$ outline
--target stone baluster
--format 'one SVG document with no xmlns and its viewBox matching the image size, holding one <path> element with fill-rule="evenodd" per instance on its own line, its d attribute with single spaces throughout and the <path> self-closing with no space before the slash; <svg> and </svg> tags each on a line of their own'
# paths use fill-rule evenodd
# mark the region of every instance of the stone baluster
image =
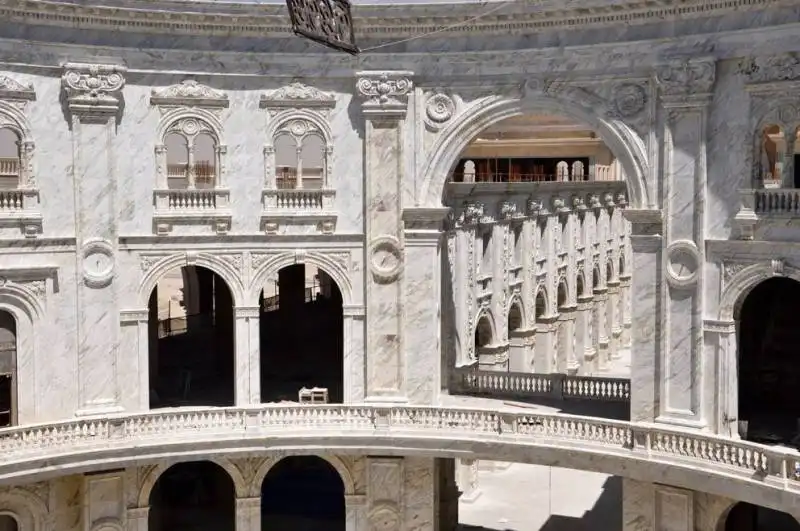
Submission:
<svg viewBox="0 0 800 531">
<path fill-rule="evenodd" d="M 65 94 L 71 127 L 73 161 L 71 166 L 76 239 L 79 249 L 76 253 L 76 312 L 79 415 L 115 412 L 121 410 L 118 369 L 121 365 L 118 316 L 112 308 L 118 308 L 118 283 L 113 283 L 118 242 L 118 220 L 120 208 L 117 202 L 117 186 L 115 140 L 117 122 L 120 117 L 125 68 L 118 65 L 65 63 L 63 67 L 62 88 Z"/>
<path fill-rule="evenodd" d="M 402 215 L 402 184 L 405 178 L 405 123 L 412 86 L 411 72 L 397 71 L 367 71 L 357 73 L 356 89 L 362 100 L 362 113 L 365 119 L 364 160 L 365 179 L 364 183 L 364 211 L 368 269 L 366 277 L 366 346 L 367 384 L 366 401 L 406 401 L 406 367 L 403 353 L 404 309 L 406 295 L 400 278 L 406 262 Z"/>
<path fill-rule="evenodd" d="M 707 164 L 706 153 L 708 112 L 717 67 L 713 58 L 672 61 L 658 66 L 656 72 L 664 118 L 663 123 L 664 154 L 662 196 L 669 199 L 663 203 L 663 244 L 664 260 L 662 265 L 667 286 L 663 296 L 657 299 L 659 308 L 658 319 L 662 324 L 663 338 L 657 338 L 656 344 L 663 344 L 664 352 L 651 361 L 664 385 L 656 388 L 657 420 L 688 427 L 703 428 L 713 416 L 713 400 L 702 400 L 705 376 L 700 370 L 703 366 L 703 311 L 703 270 L 705 259 L 705 208 L 707 193 Z M 639 348 L 634 348 L 634 358 L 640 357 Z M 638 274 L 642 269 L 637 263 L 633 270 Z M 636 284 L 641 285 L 638 277 Z"/>
</svg>

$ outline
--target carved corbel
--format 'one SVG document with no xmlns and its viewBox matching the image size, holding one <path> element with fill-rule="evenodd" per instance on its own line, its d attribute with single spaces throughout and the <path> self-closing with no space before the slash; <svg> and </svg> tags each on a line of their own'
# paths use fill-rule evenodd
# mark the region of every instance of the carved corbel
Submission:
<svg viewBox="0 0 800 531">
<path fill-rule="evenodd" d="M 62 79 L 62 86 L 67 96 L 67 104 L 72 117 L 84 123 L 106 123 L 110 119 L 118 115 L 121 105 L 121 91 L 125 83 L 124 75 L 128 68 L 120 65 L 107 65 L 83 63 L 66 63 L 62 65 L 64 72 Z"/>
</svg>

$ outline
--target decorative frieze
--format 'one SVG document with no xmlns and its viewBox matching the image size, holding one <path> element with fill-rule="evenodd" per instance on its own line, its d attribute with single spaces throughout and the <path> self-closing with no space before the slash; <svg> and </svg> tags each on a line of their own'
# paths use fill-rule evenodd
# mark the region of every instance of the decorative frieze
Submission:
<svg viewBox="0 0 800 531">
<path fill-rule="evenodd" d="M 121 91 L 125 83 L 124 74 L 128 71 L 126 67 L 119 65 L 91 64 L 86 63 L 63 63 L 62 87 L 67 96 L 67 102 L 69 110 L 73 117 L 85 123 L 105 123 L 111 118 L 116 116 L 120 110 L 121 100 Z"/>
</svg>

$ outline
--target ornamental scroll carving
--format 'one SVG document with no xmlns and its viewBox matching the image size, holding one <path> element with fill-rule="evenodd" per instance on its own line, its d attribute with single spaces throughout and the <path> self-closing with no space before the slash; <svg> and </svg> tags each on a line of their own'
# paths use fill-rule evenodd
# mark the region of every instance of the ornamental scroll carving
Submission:
<svg viewBox="0 0 800 531">
<path fill-rule="evenodd" d="M 656 66 L 656 77 L 663 96 L 668 97 L 686 97 L 711 93 L 715 81 L 716 69 L 715 60 L 707 58 L 701 59 L 675 60 Z"/>
<path fill-rule="evenodd" d="M 413 73 L 408 71 L 366 71 L 357 73 L 356 87 L 358 95 L 364 98 L 363 107 L 364 112 L 374 112 L 385 114 L 405 113 L 409 96 L 413 88 L 411 77 Z"/>
<path fill-rule="evenodd" d="M 125 83 L 124 75 L 127 70 L 124 66 L 82 63 L 65 63 L 63 67 L 62 86 L 67 96 L 67 102 L 71 114 L 82 122 L 91 123 L 104 123 L 119 112 L 121 101 L 121 91 Z"/>
<path fill-rule="evenodd" d="M 305 84 L 299 81 L 294 81 L 288 85 L 277 89 L 267 91 L 261 96 L 260 103 L 261 108 L 276 111 L 289 108 L 311 108 L 321 110 L 335 108 L 336 100 L 335 95 L 320 90 L 314 87 Z"/>
<path fill-rule="evenodd" d="M 151 105 L 163 106 L 189 106 L 219 108 L 225 108 L 229 106 L 229 100 L 227 94 L 221 91 L 217 90 L 193 80 L 185 80 L 180 83 L 165 88 L 152 90 L 150 100 Z"/>
</svg>

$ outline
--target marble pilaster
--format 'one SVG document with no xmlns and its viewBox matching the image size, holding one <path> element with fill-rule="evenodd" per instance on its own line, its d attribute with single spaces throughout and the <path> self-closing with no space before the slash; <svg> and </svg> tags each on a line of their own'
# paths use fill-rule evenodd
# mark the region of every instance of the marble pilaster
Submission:
<svg viewBox="0 0 800 531">
<path fill-rule="evenodd" d="M 557 321 L 557 316 L 540 317 L 536 325 L 536 337 L 534 351 L 533 362 L 534 368 L 533 372 L 542 373 L 556 372 L 555 354 L 554 350 L 557 346 L 558 341 L 556 336 L 558 332 Z"/>
<path fill-rule="evenodd" d="M 65 93 L 72 140 L 72 184 L 76 239 L 80 248 L 76 255 L 76 295 L 79 415 L 114 412 L 122 409 L 117 371 L 119 355 L 119 328 L 116 314 L 108 309 L 118 307 L 118 286 L 114 281 L 118 241 L 118 217 L 116 161 L 116 131 L 122 105 L 121 89 L 124 85 L 126 68 L 118 65 L 75 63 L 63 63 L 62 89 Z M 97 335 L 98 329 L 106 332 Z"/>
<path fill-rule="evenodd" d="M 100 527 L 113 524 L 121 526 L 126 516 L 125 487 L 124 470 L 114 472 L 91 473 L 83 475 L 83 531 L 92 531 Z"/>
<path fill-rule="evenodd" d="M 244 406 L 260 403 L 260 328 L 259 317 L 260 311 L 259 306 L 253 307 L 234 307 L 234 355 L 235 405 Z"/>
<path fill-rule="evenodd" d="M 694 513 L 694 492 L 692 491 L 628 479 L 623 479 L 623 531 L 650 531 L 656 529 L 660 531 L 691 531 L 695 530 Z"/>
<path fill-rule="evenodd" d="M 403 342 L 405 373 L 405 395 L 411 403 L 436 404 L 441 386 L 441 335 L 442 331 L 441 316 L 441 247 L 443 236 L 443 222 L 450 208 L 405 208 L 402 213 L 406 259 L 413 267 L 406 270 L 402 277 L 404 303 L 403 310 Z"/>
<path fill-rule="evenodd" d="M 559 323 L 558 354 L 557 371 L 573 375 L 577 374 L 579 365 L 575 355 L 576 308 L 573 306 L 561 308 L 558 318 Z"/>
<path fill-rule="evenodd" d="M 345 305 L 343 309 L 343 365 L 344 403 L 363 402 L 365 397 L 365 367 L 364 352 L 365 330 L 364 324 L 365 318 L 365 308 L 361 305 Z"/>
<path fill-rule="evenodd" d="M 368 529 L 405 529 L 404 522 L 405 518 L 404 507 L 405 459 L 401 457 L 368 457 L 366 473 L 367 477 L 367 517 Z"/>
<path fill-rule="evenodd" d="M 631 301 L 632 329 L 631 386 L 631 421 L 652 422 L 657 415 L 659 395 L 658 391 L 659 381 L 656 363 L 660 358 L 661 350 L 661 322 L 658 302 L 662 286 L 662 228 L 661 215 L 659 211 L 629 209 L 625 211 L 625 216 L 632 224 L 631 246 L 633 251 L 632 270 L 636 272 L 636 281 L 632 283 Z"/>
<path fill-rule="evenodd" d="M 697 58 L 689 60 L 676 60 L 657 66 L 656 71 L 663 113 L 664 173 L 663 177 L 664 217 L 664 277 L 667 281 L 662 311 L 664 353 L 658 362 L 662 376 L 657 420 L 690 427 L 704 427 L 706 420 L 701 409 L 703 397 L 702 365 L 703 331 L 703 265 L 705 261 L 705 206 L 707 191 L 707 168 L 706 153 L 708 108 L 715 79 L 716 65 L 714 59 Z"/>
<path fill-rule="evenodd" d="M 235 531 L 262 531 L 261 514 L 261 497 L 237 498 L 235 501 Z"/>
<path fill-rule="evenodd" d="M 598 369 L 603 370 L 608 368 L 610 338 L 607 314 L 608 295 L 607 288 L 602 287 L 594 289 L 594 302 L 593 319 L 596 342 Z"/>
<path fill-rule="evenodd" d="M 405 298 L 401 278 L 407 259 L 405 255 L 402 216 L 403 181 L 405 176 L 405 127 L 409 96 L 412 91 L 411 72 L 401 71 L 365 71 L 357 73 L 356 89 L 359 96 L 363 98 L 362 111 L 365 121 L 364 144 L 364 213 L 368 271 L 366 277 L 366 350 L 367 384 L 366 397 L 367 401 L 405 401 L 405 368 L 403 353 L 403 318 Z"/>
<path fill-rule="evenodd" d="M 579 295 L 576 310 L 574 356 L 579 367 L 579 374 L 584 375 L 590 374 L 595 370 L 592 365 L 594 357 L 593 356 L 594 351 L 592 339 L 590 332 L 590 321 L 592 317 L 592 298 Z M 589 357 L 586 353 L 590 353 Z"/>
<path fill-rule="evenodd" d="M 620 289 L 618 281 L 608 282 L 607 324 L 609 342 L 609 350 L 608 354 L 610 360 L 614 360 L 620 357 L 619 351 L 620 347 L 620 338 L 622 331 L 619 310 Z"/>
<path fill-rule="evenodd" d="M 121 404 L 125 409 L 138 410 L 149 410 L 150 370 L 149 371 L 150 333 L 150 311 L 146 308 L 137 310 L 121 310 L 120 315 L 120 364 L 118 368 L 121 374 L 136 374 L 139 378 L 121 378 L 120 383 Z"/>
<path fill-rule="evenodd" d="M 367 522 L 367 498 L 363 495 L 345 495 L 345 504 L 346 516 L 345 531 L 370 531 Z"/>
<path fill-rule="evenodd" d="M 704 405 L 706 417 L 713 420 L 712 428 L 718 434 L 739 439 L 738 420 L 738 361 L 736 330 L 736 322 L 716 321 L 706 320 L 704 324 L 705 345 L 711 348 L 713 363 L 709 363 L 704 366 L 706 371 L 711 373 L 706 375 L 704 379 L 707 383 L 716 382 L 715 386 L 709 390 L 714 399 L 713 403 Z"/>
<path fill-rule="evenodd" d="M 630 310 L 631 306 L 630 296 L 631 286 L 631 281 L 629 277 L 620 279 L 620 316 L 621 324 L 620 347 L 624 349 L 630 348 L 631 344 L 631 314 Z"/>
<path fill-rule="evenodd" d="M 149 531 L 149 507 L 137 507 L 127 509 L 126 524 L 126 531 Z"/>
</svg>

